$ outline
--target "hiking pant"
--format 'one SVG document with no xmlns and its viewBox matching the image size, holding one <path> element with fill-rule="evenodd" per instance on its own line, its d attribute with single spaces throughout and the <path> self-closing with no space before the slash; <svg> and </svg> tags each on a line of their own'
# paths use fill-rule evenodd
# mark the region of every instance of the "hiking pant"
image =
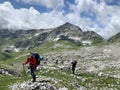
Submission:
<svg viewBox="0 0 120 90">
<path fill-rule="evenodd" d="M 33 79 L 33 82 L 37 81 L 36 80 L 36 76 L 34 72 L 34 67 L 31 63 L 30 68 L 30 73 Z"/>
<path fill-rule="evenodd" d="M 75 74 L 75 67 L 72 67 L 72 73 Z"/>
</svg>

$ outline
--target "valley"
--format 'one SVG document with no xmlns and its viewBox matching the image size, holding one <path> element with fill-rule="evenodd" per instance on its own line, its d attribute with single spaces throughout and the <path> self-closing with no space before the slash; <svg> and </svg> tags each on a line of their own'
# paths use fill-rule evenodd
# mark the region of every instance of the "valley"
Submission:
<svg viewBox="0 0 120 90">
<path fill-rule="evenodd" d="M 15 33 L 11 36 L 11 34 L 7 35 L 3 33 L 1 33 L 1 37 L 4 42 L 0 44 L 0 50 L 1 48 L 0 57 L 0 90 L 55 90 L 120 90 L 120 51 L 119 34 L 116 36 L 111 37 L 110 40 L 105 40 L 100 36 L 96 33 L 91 31 L 86 32 L 86 33 L 77 27 L 68 23 L 54 29 L 44 31 L 44 30 L 40 32 L 40 30 L 17 31 L 20 34 Z M 31 81 L 31 77 L 29 73 L 28 74 L 29 69 L 27 64 L 24 68 L 23 63 L 26 59 L 28 53 L 30 53 L 31 52 L 36 52 L 44 56 L 44 60 L 41 63 L 37 71 L 36 72 L 37 77 L 37 81 L 33 83 Z M 76 74 L 72 74 L 71 68 L 71 64 L 72 60 L 77 60 Z M 87 41 L 83 44 L 82 41 Z M 16 36 L 14 37 L 13 37 L 14 34 Z M 17 52 L 14 50 L 18 50 Z"/>
</svg>

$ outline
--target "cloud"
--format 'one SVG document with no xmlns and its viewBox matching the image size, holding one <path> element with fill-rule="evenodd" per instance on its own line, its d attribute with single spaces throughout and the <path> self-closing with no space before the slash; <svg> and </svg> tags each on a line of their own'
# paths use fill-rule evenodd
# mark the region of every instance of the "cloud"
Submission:
<svg viewBox="0 0 120 90">
<path fill-rule="evenodd" d="M 46 28 L 50 28 L 55 27 L 64 23 L 65 22 L 64 19 L 63 15 L 64 11 L 60 10 L 62 11 L 58 11 L 54 10 L 48 13 L 47 12 L 45 13 L 41 13 L 37 11 L 34 7 L 30 7 L 29 9 L 25 8 L 15 9 L 10 2 L 5 2 L 2 4 L 0 4 L 0 26 L 1 28 L 16 29 L 35 29 Z"/>
<path fill-rule="evenodd" d="M 17 2 L 21 2 L 27 4 L 32 4 L 30 5 L 36 4 L 37 5 L 41 5 L 47 8 L 53 9 L 64 4 L 64 0 L 16 0 Z"/>
<path fill-rule="evenodd" d="M 119 15 L 117 16 L 112 16 L 110 21 L 109 21 L 107 25 L 102 32 L 101 30 L 100 33 L 100 34 L 104 36 L 105 38 L 109 38 L 109 37 L 114 35 L 118 33 L 119 31 L 120 33 L 120 20 Z M 119 12 L 119 14 L 120 14 L 120 13 Z"/>
<path fill-rule="evenodd" d="M 101 1 L 106 3 L 108 5 L 116 5 L 120 6 L 120 0 L 101 0 Z"/>
<path fill-rule="evenodd" d="M 105 27 L 100 29 L 102 30 L 99 32 L 99 33 L 106 38 L 108 38 L 113 35 L 114 35 L 119 32 L 120 32 L 120 26 L 119 28 L 120 24 L 119 22 L 120 22 L 119 14 L 120 16 L 120 7 L 118 6 L 109 6 L 104 3 L 100 4 L 100 6 L 98 8 L 94 9 L 96 13 L 97 19 L 98 22 L 103 26 Z"/>
<path fill-rule="evenodd" d="M 84 31 L 88 30 L 92 30 L 98 33 L 103 36 L 103 37 L 108 38 L 113 35 L 119 32 L 120 32 L 120 17 L 119 19 L 120 11 L 120 6 L 110 6 L 105 3 L 106 2 L 97 3 L 96 1 L 90 0 L 75 0 L 75 4 L 69 3 L 68 10 L 70 11 L 68 12 L 64 9 L 63 8 L 65 7 L 64 2 L 64 0 L 60 0 L 63 3 L 59 4 L 61 5 L 55 6 L 51 4 L 51 7 L 49 8 L 54 8 L 56 9 L 52 9 L 50 12 L 42 12 L 42 13 L 38 11 L 33 7 L 28 8 L 30 9 L 25 8 L 15 9 L 12 4 L 8 1 L 1 4 L 0 5 L 0 28 L 17 29 L 40 29 L 57 27 L 58 26 L 65 23 L 65 22 L 69 22 L 73 24 L 77 25 Z M 89 15 L 88 16 L 88 17 L 81 17 L 81 13 L 83 12 L 87 12 L 87 14 L 94 14 L 94 16 Z M 40 0 L 39 2 L 46 1 L 47 0 Z M 30 0 L 26 0 L 26 2 L 30 2 Z M 39 0 L 33 0 L 35 1 L 39 1 Z M 94 20 L 92 19 L 91 18 L 94 18 Z M 32 0 L 31 0 L 31 4 L 32 2 Z M 60 1 L 58 0 L 56 0 L 56 1 Z M 19 1 L 21 0 L 17 0 Z M 50 1 L 52 0 L 48 0 Z M 48 7 L 47 5 L 46 7 Z M 56 7 L 58 8 L 55 8 Z M 90 17 L 89 16 L 92 16 Z"/>
<path fill-rule="evenodd" d="M 86 12 L 90 11 L 94 13 L 95 15 L 95 20 L 93 20 L 89 17 L 85 18 L 86 17 L 80 17 L 79 21 L 80 20 L 82 20 L 78 23 L 81 24 L 83 25 L 81 25 L 83 29 L 88 29 L 88 30 L 90 29 L 95 31 L 101 35 L 105 38 L 108 38 L 113 35 L 119 32 L 120 32 L 120 22 L 119 24 L 120 20 L 119 16 L 120 14 L 120 6 L 116 5 L 110 6 L 112 5 L 107 5 L 105 1 L 106 0 L 104 0 L 100 3 L 98 3 L 94 0 L 95 1 L 91 0 L 75 0 L 75 5 L 71 4 L 70 6 L 70 10 L 75 14 L 79 15 L 83 12 L 88 11 Z M 114 0 L 110 1 L 112 2 Z M 89 12 L 88 14 L 90 14 Z"/>
</svg>

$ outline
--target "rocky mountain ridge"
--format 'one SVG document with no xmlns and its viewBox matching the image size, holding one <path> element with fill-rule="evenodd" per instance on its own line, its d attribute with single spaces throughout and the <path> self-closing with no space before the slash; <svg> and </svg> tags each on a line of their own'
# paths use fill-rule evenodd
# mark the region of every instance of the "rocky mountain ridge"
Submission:
<svg viewBox="0 0 120 90">
<path fill-rule="evenodd" d="M 108 41 L 110 42 L 108 43 L 119 43 L 120 41 L 120 32 L 110 38 Z"/>
<path fill-rule="evenodd" d="M 14 46 L 16 48 L 32 48 L 37 46 L 44 42 L 52 42 L 60 40 L 66 40 L 76 44 L 77 45 L 82 45 L 82 41 L 88 41 L 92 44 L 92 43 L 96 43 L 96 41 L 98 41 L 97 43 L 100 43 L 104 41 L 104 40 L 101 36 L 96 33 L 92 31 L 89 31 L 83 32 L 79 27 L 69 23 L 70 22 L 66 22 L 66 23 L 58 27 L 49 29 L 31 30 L 15 30 L 17 31 L 2 29 L 1 28 L 0 33 L 1 45 L 7 45 Z M 84 42 L 86 43 L 88 42 Z"/>
</svg>

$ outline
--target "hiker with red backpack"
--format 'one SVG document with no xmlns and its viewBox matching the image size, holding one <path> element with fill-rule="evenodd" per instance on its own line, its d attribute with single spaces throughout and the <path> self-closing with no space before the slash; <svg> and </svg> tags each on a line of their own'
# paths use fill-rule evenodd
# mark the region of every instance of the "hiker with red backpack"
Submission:
<svg viewBox="0 0 120 90">
<path fill-rule="evenodd" d="M 31 77 L 32 75 L 33 81 L 31 82 L 35 82 L 36 81 L 36 77 L 35 72 L 37 66 L 36 61 L 36 57 L 31 54 L 29 54 L 26 61 L 22 64 L 25 65 L 29 63 L 30 71 Z"/>
</svg>

